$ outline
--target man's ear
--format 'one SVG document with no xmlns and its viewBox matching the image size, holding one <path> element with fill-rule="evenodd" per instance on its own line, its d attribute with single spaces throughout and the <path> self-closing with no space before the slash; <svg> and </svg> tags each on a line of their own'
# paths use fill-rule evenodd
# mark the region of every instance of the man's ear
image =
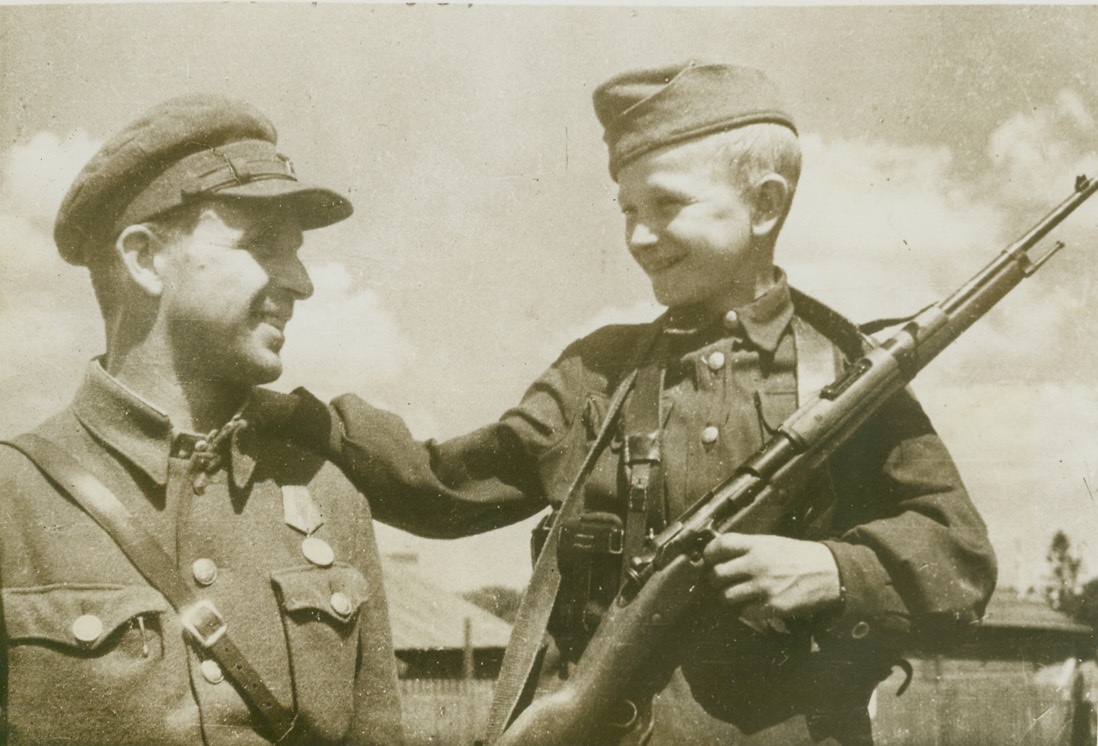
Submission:
<svg viewBox="0 0 1098 746">
<path fill-rule="evenodd" d="M 784 220 L 789 206 L 790 190 L 788 182 L 780 175 L 771 173 L 755 184 L 753 188 L 754 198 L 754 212 L 752 218 L 752 231 L 754 236 L 758 238 L 772 236 Z"/>
<path fill-rule="evenodd" d="M 155 260 L 162 246 L 161 241 L 147 226 L 139 224 L 129 226 L 123 230 L 117 239 L 114 248 L 122 265 L 132 281 L 149 296 L 158 298 L 163 290 L 163 282 L 159 270 L 160 262 Z"/>
</svg>

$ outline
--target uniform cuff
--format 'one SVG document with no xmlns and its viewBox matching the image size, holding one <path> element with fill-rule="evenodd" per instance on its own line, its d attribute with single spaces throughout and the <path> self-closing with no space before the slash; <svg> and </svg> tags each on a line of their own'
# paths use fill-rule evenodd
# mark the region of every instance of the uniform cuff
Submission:
<svg viewBox="0 0 1098 746">
<path fill-rule="evenodd" d="M 861 646 L 892 645 L 907 634 L 910 628 L 905 608 L 893 588 L 891 579 L 885 571 L 872 548 L 835 541 L 823 541 L 824 545 L 832 552 L 839 570 L 841 600 L 839 608 L 822 622 L 818 637 L 835 643 Z"/>
</svg>

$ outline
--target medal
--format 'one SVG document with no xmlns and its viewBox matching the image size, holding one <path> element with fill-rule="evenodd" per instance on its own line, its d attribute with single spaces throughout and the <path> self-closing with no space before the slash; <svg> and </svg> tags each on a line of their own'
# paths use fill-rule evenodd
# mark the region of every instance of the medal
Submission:
<svg viewBox="0 0 1098 746">
<path fill-rule="evenodd" d="M 302 555 L 311 563 L 320 567 L 329 567 L 334 561 L 334 551 L 326 541 L 312 535 L 325 521 L 307 489 L 304 485 L 286 485 L 282 487 L 285 523 L 306 535 L 301 544 Z"/>
<path fill-rule="evenodd" d="M 334 552 L 327 542 L 317 537 L 309 536 L 302 541 L 301 550 L 306 559 L 313 564 L 322 567 L 329 567 L 334 561 Z"/>
<path fill-rule="evenodd" d="M 324 519 L 319 510 L 316 506 L 307 487 L 303 485 L 284 485 L 282 491 L 285 523 L 291 527 L 309 536 L 324 523 Z"/>
</svg>

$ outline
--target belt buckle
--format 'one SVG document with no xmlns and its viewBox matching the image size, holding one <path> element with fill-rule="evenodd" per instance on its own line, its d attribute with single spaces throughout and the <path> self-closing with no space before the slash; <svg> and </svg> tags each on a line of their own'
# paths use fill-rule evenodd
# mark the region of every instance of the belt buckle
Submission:
<svg viewBox="0 0 1098 746">
<path fill-rule="evenodd" d="M 181 623 L 184 628 L 198 644 L 205 648 L 210 648 L 227 632 L 227 625 L 223 617 L 213 603 L 206 599 L 202 599 L 184 610 L 181 615 Z"/>
<path fill-rule="evenodd" d="M 615 555 L 621 554 L 623 550 L 623 529 L 613 526 L 583 526 L 571 525 L 562 527 L 561 544 L 577 551 L 587 553 L 595 553 Z"/>
</svg>

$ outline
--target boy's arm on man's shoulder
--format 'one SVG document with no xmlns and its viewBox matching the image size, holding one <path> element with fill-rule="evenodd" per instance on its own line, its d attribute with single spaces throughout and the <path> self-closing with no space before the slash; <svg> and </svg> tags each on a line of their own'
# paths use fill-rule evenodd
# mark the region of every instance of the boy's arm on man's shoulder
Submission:
<svg viewBox="0 0 1098 746">
<path fill-rule="evenodd" d="M 527 518 L 546 506 L 533 467 L 527 468 L 521 447 L 501 424 L 491 425 L 443 443 L 416 440 L 399 416 L 375 407 L 351 393 L 339 396 L 328 406 L 302 387 L 288 395 L 257 388 L 246 414 L 258 426 L 320 453 L 340 467 L 355 486 L 367 496 L 375 519 L 412 533 L 433 538 L 457 538 L 509 525 Z"/>
<path fill-rule="evenodd" d="M 541 512 L 570 479 L 590 444 L 592 398 L 604 394 L 623 359 L 649 327 L 606 327 L 568 346 L 551 366 L 530 385 L 518 405 L 507 410 L 499 421 L 445 441 L 415 439 L 399 416 L 373 406 L 357 396 L 347 393 L 326 404 L 301 387 L 289 395 L 255 388 L 244 416 L 254 425 L 316 451 L 341 467 L 350 480 L 369 498 L 374 518 L 415 534 L 435 538 L 457 538 L 509 525 Z"/>
</svg>

